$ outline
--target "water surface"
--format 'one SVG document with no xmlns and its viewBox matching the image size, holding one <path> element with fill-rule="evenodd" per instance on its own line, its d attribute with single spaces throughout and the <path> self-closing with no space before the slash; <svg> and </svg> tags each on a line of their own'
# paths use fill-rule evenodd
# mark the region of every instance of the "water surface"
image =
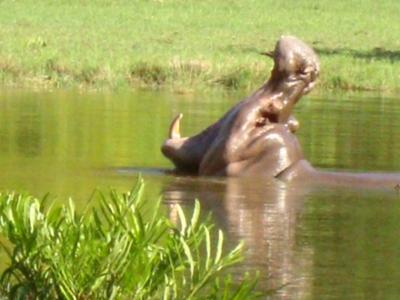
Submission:
<svg viewBox="0 0 400 300">
<path fill-rule="evenodd" d="M 261 284 L 265 289 L 281 287 L 273 298 L 288 299 L 331 299 L 396 298 L 400 293 L 400 242 L 399 238 L 400 196 L 393 186 L 382 190 L 323 187 L 316 189 L 257 179 L 175 177 L 164 173 L 172 166 L 162 156 L 159 150 L 171 119 L 179 112 L 184 112 L 182 128 L 183 134 L 193 134 L 218 118 L 240 98 L 241 94 L 180 95 L 152 92 L 109 94 L 62 92 L 38 93 L 12 90 L 0 92 L 0 190 L 27 191 L 39 197 L 48 192 L 61 201 L 72 195 L 84 206 L 96 187 L 105 190 L 111 186 L 125 192 L 134 185 L 137 176 L 140 172 L 146 180 L 148 201 L 155 201 L 160 194 L 164 197 L 164 208 L 173 220 L 176 216 L 176 203 L 183 204 L 189 212 L 195 198 L 199 198 L 205 211 L 213 214 L 214 221 L 225 231 L 231 246 L 243 239 L 246 244 L 246 260 L 236 273 L 257 269 L 261 271 Z M 298 135 L 307 158 L 316 166 L 329 169 L 367 171 L 400 171 L 400 103 L 399 99 L 372 97 L 330 97 L 308 98 L 301 101 L 295 113 L 301 125 Z"/>
</svg>

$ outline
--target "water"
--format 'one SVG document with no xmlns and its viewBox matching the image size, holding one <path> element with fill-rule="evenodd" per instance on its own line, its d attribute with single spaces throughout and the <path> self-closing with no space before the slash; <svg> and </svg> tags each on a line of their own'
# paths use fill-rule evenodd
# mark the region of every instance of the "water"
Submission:
<svg viewBox="0 0 400 300">
<path fill-rule="evenodd" d="M 164 173 L 172 166 L 162 156 L 159 150 L 171 119 L 179 112 L 184 112 L 182 128 L 184 134 L 193 134 L 222 115 L 242 95 L 176 95 L 152 92 L 117 94 L 58 92 L 41 93 L 18 91 L 2 91 L 0 97 L 0 190 L 27 191 L 39 197 L 50 191 L 52 197 L 61 202 L 71 196 L 84 206 L 96 187 L 105 190 L 110 186 L 124 192 L 132 187 L 139 172 L 143 175 L 147 183 L 146 198 L 153 202 L 161 194 L 164 198 L 164 209 L 172 219 L 176 218 L 176 203 L 183 204 L 189 212 L 195 198 L 199 198 L 205 212 L 211 212 L 217 225 L 225 231 L 230 246 L 243 239 L 246 244 L 246 260 L 236 273 L 257 269 L 261 271 L 261 285 L 265 288 L 280 288 L 273 297 L 280 299 L 333 299 L 396 298 L 400 293 L 400 241 L 398 237 L 400 226 L 400 195 L 393 187 L 383 190 L 323 187 L 315 189 L 299 185 L 288 185 L 280 182 L 254 179 L 175 177 Z M 400 99 L 363 97 L 359 98 L 327 97 L 322 99 L 313 98 L 303 99 L 295 111 L 301 125 L 298 135 L 307 158 L 316 166 L 331 169 L 367 171 L 381 170 L 392 171 L 400 170 L 400 117 Z"/>
</svg>

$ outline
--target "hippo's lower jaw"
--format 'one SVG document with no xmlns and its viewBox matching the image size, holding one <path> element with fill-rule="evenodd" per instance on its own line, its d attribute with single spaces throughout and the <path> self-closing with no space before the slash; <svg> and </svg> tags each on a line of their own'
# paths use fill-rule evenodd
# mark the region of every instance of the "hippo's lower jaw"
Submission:
<svg viewBox="0 0 400 300">
<path fill-rule="evenodd" d="M 270 78 L 264 85 L 249 97 L 237 104 L 215 123 L 197 135 L 190 137 L 181 137 L 179 131 L 181 115 L 177 116 L 172 122 L 169 133 L 169 137 L 164 143 L 161 149 L 164 155 L 172 161 L 178 171 L 184 171 L 201 175 L 214 175 L 235 176 L 257 174 L 268 176 L 276 176 L 284 170 L 303 158 L 302 152 L 297 140 L 293 133 L 298 127 L 298 122 L 291 114 L 294 106 L 302 96 L 312 89 L 319 72 L 319 64 L 318 59 L 313 50 L 301 41 L 293 37 L 282 37 L 277 43 L 273 53 L 274 65 Z"/>
</svg>

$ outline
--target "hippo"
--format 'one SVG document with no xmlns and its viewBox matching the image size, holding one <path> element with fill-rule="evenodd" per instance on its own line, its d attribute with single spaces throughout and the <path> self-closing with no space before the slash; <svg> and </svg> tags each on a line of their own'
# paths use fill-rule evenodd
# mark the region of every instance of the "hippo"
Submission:
<svg viewBox="0 0 400 300">
<path fill-rule="evenodd" d="M 273 51 L 264 53 L 273 58 L 274 64 L 269 79 L 251 95 L 238 103 L 216 122 L 196 135 L 189 137 L 180 137 L 180 122 L 182 114 L 175 117 L 170 126 L 168 139 L 163 143 L 161 149 L 162 153 L 173 162 L 178 172 L 209 176 L 262 176 L 272 178 L 277 178 L 284 181 L 292 181 L 298 179 L 324 183 L 357 185 L 366 183 L 370 185 L 395 184 L 400 184 L 400 174 L 368 174 L 333 172 L 329 172 L 317 170 L 305 159 L 299 142 L 295 134 L 299 127 L 299 123 L 292 114 L 292 110 L 301 97 L 311 91 L 315 85 L 320 71 L 320 66 L 318 57 L 311 47 L 296 37 L 290 36 L 282 36 L 277 42 Z"/>
</svg>

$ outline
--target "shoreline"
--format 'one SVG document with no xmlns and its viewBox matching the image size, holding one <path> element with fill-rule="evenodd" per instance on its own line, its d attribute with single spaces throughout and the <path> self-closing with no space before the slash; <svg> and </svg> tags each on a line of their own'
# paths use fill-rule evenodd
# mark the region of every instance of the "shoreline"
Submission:
<svg viewBox="0 0 400 300">
<path fill-rule="evenodd" d="M 400 2 L 391 0 L 380 2 L 367 0 L 357 5 L 347 2 L 317 2 L 310 0 L 280 3 L 270 0 L 241 1 L 179 0 L 119 1 L 97 0 L 89 2 L 62 1 L 57 3 L 49 0 L 38 1 L 28 0 L 22 2 L 6 0 L 0 2 L 0 85 L 43 90 L 58 88 L 64 89 L 101 90 L 137 89 L 164 90 L 186 93 L 208 90 L 254 90 L 268 77 L 273 62 L 259 53 L 272 49 L 280 35 L 294 35 L 314 48 L 321 60 L 321 73 L 314 93 L 360 92 L 361 91 L 392 95 L 400 92 L 400 23 L 398 17 Z"/>
</svg>

